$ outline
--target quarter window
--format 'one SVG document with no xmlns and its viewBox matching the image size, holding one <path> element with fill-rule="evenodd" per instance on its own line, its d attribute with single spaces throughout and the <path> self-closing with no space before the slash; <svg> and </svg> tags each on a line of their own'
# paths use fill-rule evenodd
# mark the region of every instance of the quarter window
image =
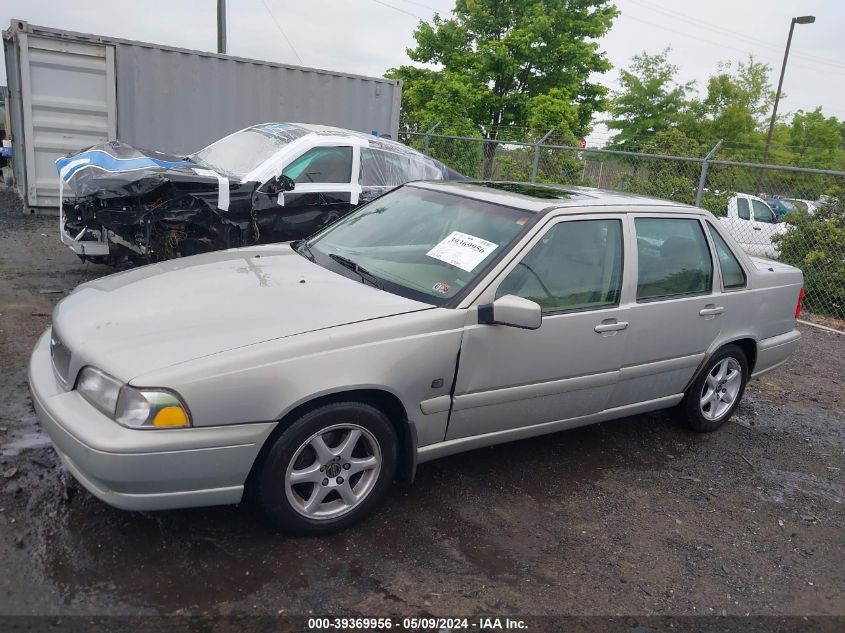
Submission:
<svg viewBox="0 0 845 633">
<path fill-rule="evenodd" d="M 748 200 L 744 198 L 737 198 L 738 218 L 745 220 L 750 220 L 750 209 Z"/>
<path fill-rule="evenodd" d="M 722 279 L 722 284 L 724 288 L 739 288 L 746 286 L 746 276 L 744 271 L 738 260 L 728 245 L 714 227 L 708 223 L 708 229 L 712 238 L 719 261 Z"/>
<path fill-rule="evenodd" d="M 622 273 L 622 233 L 620 220 L 578 220 L 559 223 L 552 227 L 499 285 L 496 296 L 515 295 L 529 299 L 541 305 L 544 313 L 590 309 L 616 305 L 619 301 Z"/>
<path fill-rule="evenodd" d="M 711 257 L 704 233 L 698 220 L 673 218 L 637 218 L 635 222 L 637 239 L 638 263 L 638 277 L 637 300 L 668 298 L 685 295 L 711 292 L 713 274 Z"/>
<path fill-rule="evenodd" d="M 298 157 L 283 170 L 283 174 L 291 178 L 297 183 L 349 183 L 351 178 L 352 158 L 352 147 L 315 147 Z"/>
</svg>

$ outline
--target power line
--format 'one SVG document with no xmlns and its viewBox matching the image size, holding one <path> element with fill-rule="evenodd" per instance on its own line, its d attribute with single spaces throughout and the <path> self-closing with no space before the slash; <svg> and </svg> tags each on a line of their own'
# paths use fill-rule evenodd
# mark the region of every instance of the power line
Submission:
<svg viewBox="0 0 845 633">
<path fill-rule="evenodd" d="M 417 18 L 421 20 L 427 19 L 419 15 L 406 10 L 388 3 L 381 0 L 371 0 L 378 4 L 409 16 Z"/>
<path fill-rule="evenodd" d="M 435 12 L 440 12 L 441 10 L 424 3 L 413 0 L 402 0 L 405 2 L 424 8 L 428 9 Z"/>
<path fill-rule="evenodd" d="M 304 65 L 304 62 L 289 38 L 288 37 L 282 27 L 276 19 L 270 8 L 265 1 L 266 0 L 261 0 L 262 3 L 273 22 L 299 61 L 300 65 Z"/>
<path fill-rule="evenodd" d="M 723 49 L 730 49 L 745 54 L 749 54 L 749 50 L 714 41 L 709 39 L 688 33 L 681 33 L 684 37 L 697 40 Z M 814 72 L 822 73 L 826 75 L 834 74 L 839 75 L 845 75 L 845 69 L 841 70 L 832 70 L 822 69 L 812 66 L 808 66 L 799 62 L 792 62 L 790 65 L 799 67 Z M 666 31 L 668 27 L 640 18 L 628 14 L 625 19 L 633 20 Z"/>
<path fill-rule="evenodd" d="M 708 21 L 695 18 L 668 8 L 656 5 L 646 0 L 629 0 L 642 7 L 678 21 L 684 22 L 698 28 L 706 29 L 718 34 L 725 35 L 761 46 L 767 47 L 778 52 L 782 50 L 781 46 L 768 41 L 753 37 L 745 33 L 726 28 Z M 814 55 L 797 50 L 793 55 L 799 57 L 819 63 L 845 69 L 845 63 L 835 60 Z"/>
</svg>

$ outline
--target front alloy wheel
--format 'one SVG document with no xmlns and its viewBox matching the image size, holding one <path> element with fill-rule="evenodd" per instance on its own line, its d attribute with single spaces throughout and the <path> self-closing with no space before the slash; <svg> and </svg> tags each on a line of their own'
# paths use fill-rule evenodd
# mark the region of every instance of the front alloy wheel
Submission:
<svg viewBox="0 0 845 633">
<path fill-rule="evenodd" d="M 290 463 L 286 472 L 285 487 L 287 498 L 295 510 L 307 518 L 324 519 L 342 516 L 357 507 L 367 496 L 374 487 L 381 469 L 382 458 L 378 442 L 368 430 L 355 424 L 340 424 L 318 431 L 301 444 Z"/>
<path fill-rule="evenodd" d="M 385 494 L 393 479 L 398 457 L 398 440 L 393 424 L 378 408 L 359 402 L 342 402 L 322 406 L 306 413 L 292 423 L 274 440 L 256 473 L 258 497 L 268 517 L 279 527 L 288 533 L 304 535 L 323 534 L 345 528 L 364 517 Z"/>
</svg>

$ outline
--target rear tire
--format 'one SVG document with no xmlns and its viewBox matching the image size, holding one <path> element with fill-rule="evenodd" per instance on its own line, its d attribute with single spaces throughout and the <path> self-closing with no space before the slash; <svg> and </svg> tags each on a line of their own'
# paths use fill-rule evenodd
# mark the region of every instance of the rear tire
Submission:
<svg viewBox="0 0 845 633">
<path fill-rule="evenodd" d="M 746 356 L 741 348 L 735 345 L 730 344 L 721 348 L 708 360 L 706 365 L 688 389 L 679 407 L 685 427 L 698 432 L 710 432 L 716 430 L 729 420 L 741 401 L 748 380 L 749 372 Z"/>
<path fill-rule="evenodd" d="M 343 402 L 325 405 L 303 415 L 277 437 L 259 470 L 257 481 L 257 497 L 269 519 L 284 532 L 297 535 L 320 535 L 345 529 L 368 515 L 386 493 L 394 477 L 398 456 L 398 443 L 396 433 L 389 419 L 375 407 L 357 402 Z"/>
</svg>

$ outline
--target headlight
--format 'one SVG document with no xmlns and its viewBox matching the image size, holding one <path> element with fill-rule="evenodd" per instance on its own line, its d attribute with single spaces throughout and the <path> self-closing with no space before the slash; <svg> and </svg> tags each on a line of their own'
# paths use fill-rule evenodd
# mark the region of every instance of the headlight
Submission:
<svg viewBox="0 0 845 633">
<path fill-rule="evenodd" d="M 151 428 L 182 428 L 191 426 L 190 416 L 186 406 L 174 392 L 158 389 L 138 389 L 121 383 L 116 379 L 93 367 L 86 367 L 80 373 L 75 389 L 90 403 L 99 410 L 120 424 L 132 428 L 146 429 Z"/>
<path fill-rule="evenodd" d="M 122 384 L 110 376 L 92 367 L 85 367 L 80 373 L 77 380 L 76 389 L 90 404 L 113 419 Z"/>
<path fill-rule="evenodd" d="M 190 417 L 186 407 L 174 393 L 162 390 L 137 389 L 126 385 L 121 390 L 118 400 L 114 419 L 122 425 L 134 428 L 181 428 L 190 426 Z"/>
</svg>

